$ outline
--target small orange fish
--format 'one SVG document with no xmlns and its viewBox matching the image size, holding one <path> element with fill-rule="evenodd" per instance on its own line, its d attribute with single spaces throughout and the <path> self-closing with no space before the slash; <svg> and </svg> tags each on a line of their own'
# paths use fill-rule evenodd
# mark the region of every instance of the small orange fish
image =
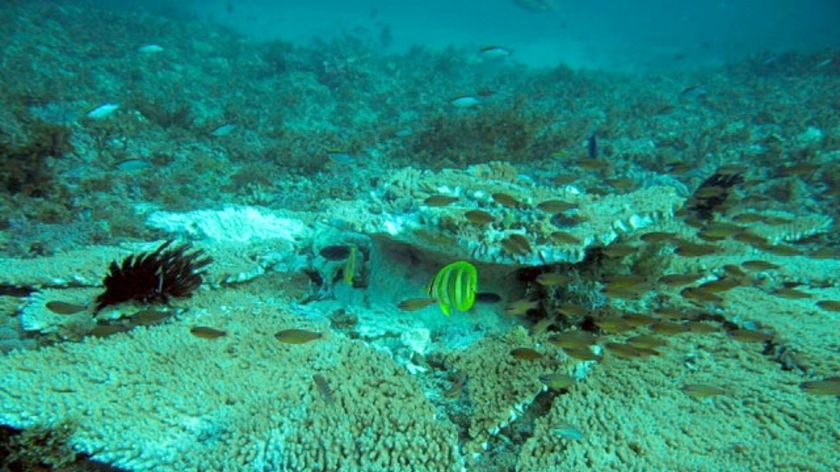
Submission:
<svg viewBox="0 0 840 472">
<path fill-rule="evenodd" d="M 195 326 L 190 329 L 191 334 L 197 337 L 207 339 L 213 339 L 224 336 L 227 334 L 225 331 L 209 327 L 203 326 Z"/>
<path fill-rule="evenodd" d="M 520 209 L 528 206 L 518 200 L 514 197 L 510 195 L 505 193 L 498 192 L 491 195 L 491 196 L 495 202 L 501 205 L 506 207 L 516 209 Z"/>
<path fill-rule="evenodd" d="M 459 198 L 445 195 L 436 194 L 428 197 L 423 201 L 423 204 L 433 207 L 441 207 L 449 205 L 459 200 Z"/>
<path fill-rule="evenodd" d="M 510 354 L 516 359 L 532 361 L 538 360 L 542 358 L 544 355 L 535 350 L 530 348 L 515 348 L 510 351 Z"/>
<path fill-rule="evenodd" d="M 490 213 L 483 210 L 471 210 L 464 213 L 464 214 L 468 221 L 476 225 L 482 226 L 491 223 L 495 221 L 495 217 Z"/>
</svg>

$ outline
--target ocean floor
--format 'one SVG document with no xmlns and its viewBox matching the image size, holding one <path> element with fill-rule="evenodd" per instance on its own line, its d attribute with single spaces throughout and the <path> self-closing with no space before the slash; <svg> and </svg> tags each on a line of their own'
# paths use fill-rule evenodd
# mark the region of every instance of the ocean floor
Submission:
<svg viewBox="0 0 840 472">
<path fill-rule="evenodd" d="M 414 48 L 403 54 L 383 54 L 379 39 L 350 34 L 304 45 L 280 41 L 256 42 L 207 23 L 36 2 L 13 2 L 0 7 L 0 83 L 0 458 L 4 470 L 522 471 L 828 471 L 840 465 L 840 50 L 760 55 L 719 68 L 648 75 L 525 66 L 510 51 Z"/>
</svg>

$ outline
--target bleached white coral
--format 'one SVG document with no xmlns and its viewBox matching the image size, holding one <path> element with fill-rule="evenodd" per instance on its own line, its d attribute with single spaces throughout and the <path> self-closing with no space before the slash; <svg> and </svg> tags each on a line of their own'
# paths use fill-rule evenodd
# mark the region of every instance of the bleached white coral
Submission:
<svg viewBox="0 0 840 472">
<path fill-rule="evenodd" d="M 300 219 L 284 216 L 259 207 L 245 206 L 241 207 L 228 207 L 221 210 L 200 210 L 182 213 L 160 211 L 150 214 L 146 220 L 147 225 L 171 233 L 185 235 L 192 239 L 209 240 L 217 242 L 247 243 L 262 240 L 278 239 L 292 242 L 308 235 L 310 231 L 309 227 Z"/>
</svg>

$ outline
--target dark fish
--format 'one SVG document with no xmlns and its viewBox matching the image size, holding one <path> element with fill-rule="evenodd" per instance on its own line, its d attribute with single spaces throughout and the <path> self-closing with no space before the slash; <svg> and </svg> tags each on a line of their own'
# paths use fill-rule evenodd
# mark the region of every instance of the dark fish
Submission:
<svg viewBox="0 0 840 472">
<path fill-rule="evenodd" d="M 590 136 L 587 141 L 587 145 L 588 157 L 595 160 L 598 156 L 598 145 L 597 140 L 596 133 L 593 132 Z"/>
<path fill-rule="evenodd" d="M 87 308 L 83 305 L 74 304 L 60 301 L 51 301 L 46 303 L 46 307 L 52 312 L 58 314 L 64 315 L 68 315 L 80 312 L 85 310 Z"/>
<path fill-rule="evenodd" d="M 201 326 L 195 326 L 190 329 L 191 334 L 197 337 L 207 339 L 213 339 L 227 335 L 225 331 L 209 327 Z"/>
<path fill-rule="evenodd" d="M 351 251 L 351 247 L 346 245 L 330 245 L 332 246 L 327 246 L 321 249 L 319 253 L 323 258 L 332 261 L 336 261 L 343 260 L 347 259 L 350 255 Z"/>
<path fill-rule="evenodd" d="M 502 301 L 502 297 L 496 293 L 490 292 L 480 292 L 475 295 L 475 301 L 481 303 L 488 303 L 492 304 L 494 303 L 498 303 Z"/>
<path fill-rule="evenodd" d="M 329 386 L 328 382 L 321 374 L 316 374 L 312 376 L 315 385 L 320 393 L 324 398 L 327 403 L 333 403 L 333 398 L 332 391 Z"/>
<path fill-rule="evenodd" d="M 320 333 L 302 329 L 288 329 L 279 331 L 275 334 L 275 338 L 282 343 L 291 344 L 303 344 L 320 338 L 324 335 Z"/>
</svg>

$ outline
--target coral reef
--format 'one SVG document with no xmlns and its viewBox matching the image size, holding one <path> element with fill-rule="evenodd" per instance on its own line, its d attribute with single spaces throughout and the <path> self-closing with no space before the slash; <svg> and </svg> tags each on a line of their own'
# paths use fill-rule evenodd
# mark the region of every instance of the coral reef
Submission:
<svg viewBox="0 0 840 472">
<path fill-rule="evenodd" d="M 163 325 L 103 339 L 87 338 L 83 343 L 43 348 L 35 353 L 12 353 L 0 360 L 4 370 L 16 379 L 0 388 L 3 423 L 19 427 L 56 424 L 69 419 L 76 423 L 69 437 L 74 449 L 106 462 L 133 470 L 237 469 L 312 470 L 379 470 L 410 467 L 414 470 L 461 470 L 455 427 L 435 419 L 435 411 L 417 387 L 415 381 L 386 355 L 364 344 L 337 336 L 305 345 L 281 345 L 270 334 L 280 327 L 308 325 L 289 314 L 272 309 L 261 312 L 253 304 L 236 304 L 228 310 L 189 316 L 191 323 L 223 327 L 230 335 L 213 340 L 194 337 L 181 323 Z M 325 397 L 310 378 L 317 372 L 330 384 L 331 398 Z M 215 306 L 215 301 L 198 299 L 197 304 Z M 148 369 L 151 358 L 157 359 L 155 369 Z"/>
</svg>

